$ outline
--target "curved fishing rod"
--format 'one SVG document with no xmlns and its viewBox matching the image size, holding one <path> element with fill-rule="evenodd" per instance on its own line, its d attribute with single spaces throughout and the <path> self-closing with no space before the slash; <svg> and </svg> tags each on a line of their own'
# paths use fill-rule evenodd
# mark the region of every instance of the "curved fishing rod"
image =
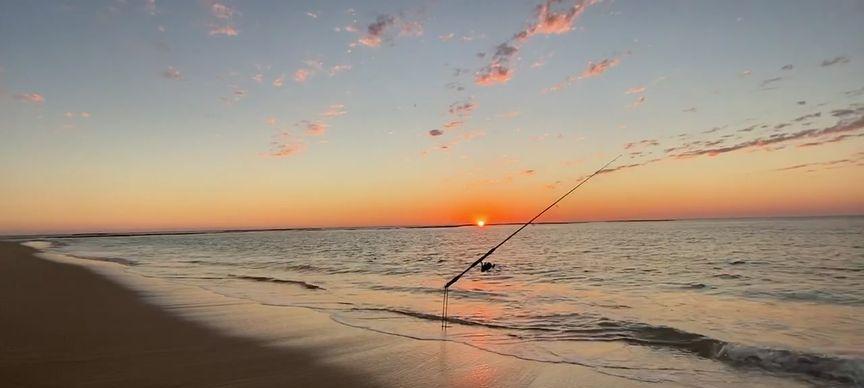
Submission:
<svg viewBox="0 0 864 388">
<path fill-rule="evenodd" d="M 444 295 L 442 303 L 442 328 L 446 328 L 446 323 L 448 300 L 448 293 L 449 287 L 455 283 L 468 272 L 492 254 L 498 248 L 504 244 L 526 227 L 531 224 L 545 213 L 593 177 L 606 169 L 610 165 L 622 156 L 620 154 L 614 158 L 592 174 L 588 176 L 575 186 L 519 228 L 502 241 L 496 245 L 474 262 L 470 266 L 447 282 L 444 287 Z"/>
</svg>

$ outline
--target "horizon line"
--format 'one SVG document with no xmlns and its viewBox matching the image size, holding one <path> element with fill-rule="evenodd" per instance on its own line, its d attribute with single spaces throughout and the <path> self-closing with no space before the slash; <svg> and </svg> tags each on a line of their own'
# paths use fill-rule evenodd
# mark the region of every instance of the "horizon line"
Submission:
<svg viewBox="0 0 864 388">
<path fill-rule="evenodd" d="M 264 232 L 275 231 L 314 231 L 337 230 L 367 230 L 408 229 L 427 229 L 473 227 L 480 227 L 474 223 L 461 223 L 459 224 L 404 225 L 337 226 L 311 227 L 234 228 L 153 230 L 135 231 L 59 233 L 42 233 L 8 234 L 0 235 L 0 239 L 55 238 L 80 238 L 113 237 L 152 236 L 210 234 Z M 777 219 L 863 217 L 864 214 L 827 214 L 823 215 L 798 215 L 719 217 L 671 218 L 623 219 L 552 221 L 533 222 L 532 225 L 558 225 L 565 224 L 631 222 L 665 222 L 713 220 Z M 525 222 L 501 222 L 486 224 L 482 227 L 517 225 L 521 225 Z"/>
</svg>

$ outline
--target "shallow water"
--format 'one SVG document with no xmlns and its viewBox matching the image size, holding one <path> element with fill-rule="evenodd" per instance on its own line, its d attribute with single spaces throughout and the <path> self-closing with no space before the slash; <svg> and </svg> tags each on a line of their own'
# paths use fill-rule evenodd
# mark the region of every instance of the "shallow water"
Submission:
<svg viewBox="0 0 864 388">
<path fill-rule="evenodd" d="M 200 286 L 216 292 L 272 305 L 304 306 L 329 312 L 337 322 L 420 339 L 460 341 L 482 349 L 534 360 L 586 365 L 638 380 L 706 385 L 727 380 L 730 372 L 745 375 L 769 374 L 820 385 L 864 385 L 864 217 L 593 223 L 530 226 L 491 257 L 497 265 L 491 273 L 471 272 L 450 291 L 450 326 L 444 335 L 440 330 L 441 286 L 512 231 L 516 226 L 409 229 L 311 230 L 150 236 L 55 239 L 51 249 L 81 257 L 108 259 L 124 263 L 132 272 Z"/>
</svg>

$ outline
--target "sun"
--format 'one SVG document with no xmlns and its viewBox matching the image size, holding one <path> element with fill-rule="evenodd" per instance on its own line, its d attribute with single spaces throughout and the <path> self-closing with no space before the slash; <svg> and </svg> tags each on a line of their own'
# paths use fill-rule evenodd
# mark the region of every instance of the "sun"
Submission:
<svg viewBox="0 0 864 388">
<path fill-rule="evenodd" d="M 486 222 L 485 220 L 478 220 L 477 219 L 476 224 L 478 227 L 482 227 L 485 226 Z"/>
</svg>

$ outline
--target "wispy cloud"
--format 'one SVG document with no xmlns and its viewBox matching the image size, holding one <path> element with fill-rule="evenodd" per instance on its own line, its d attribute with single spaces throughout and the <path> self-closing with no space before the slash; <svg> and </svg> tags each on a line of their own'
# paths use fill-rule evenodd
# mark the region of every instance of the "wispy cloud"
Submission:
<svg viewBox="0 0 864 388">
<path fill-rule="evenodd" d="M 627 143 L 624 148 L 630 150 L 628 149 L 633 149 L 643 147 L 648 147 L 655 146 L 659 145 L 659 144 L 658 140 L 654 139 L 644 139 L 646 140 L 642 140 L 635 142 Z"/>
<path fill-rule="evenodd" d="M 844 92 L 844 95 L 848 97 L 855 97 L 864 95 L 864 87 L 861 87 L 861 88 L 850 90 Z"/>
<path fill-rule="evenodd" d="M 654 159 L 648 160 L 640 162 L 629 164 L 619 165 L 607 168 L 602 170 L 597 173 L 599 174 L 607 174 L 617 172 L 623 170 L 630 169 L 643 166 L 663 160 L 660 158 L 656 158 Z"/>
<path fill-rule="evenodd" d="M 231 7 L 222 3 L 209 1 L 209 11 L 212 18 L 210 25 L 209 35 L 214 36 L 235 36 L 239 35 L 239 31 L 236 27 L 234 20 L 235 16 L 237 13 L 234 8 Z"/>
<path fill-rule="evenodd" d="M 214 36 L 222 35 L 225 36 L 235 36 L 239 35 L 239 31 L 232 25 L 226 25 L 224 26 L 212 26 L 209 32 L 209 35 Z"/>
<path fill-rule="evenodd" d="M 838 56 L 831 59 L 827 59 L 822 61 L 820 65 L 823 67 L 831 66 L 839 64 L 845 64 L 850 62 L 849 58 L 845 56 Z"/>
<path fill-rule="evenodd" d="M 537 20 L 527 29 L 516 35 L 523 39 L 535 34 L 562 34 L 572 30 L 575 19 L 583 13 L 586 7 L 599 2 L 595 0 L 581 1 L 577 1 L 563 10 L 557 11 L 552 9 L 554 4 L 563 3 L 563 0 L 548 0 L 537 7 Z"/>
<path fill-rule="evenodd" d="M 445 129 L 453 129 L 461 127 L 464 123 L 464 121 L 458 120 L 454 120 L 444 124 L 442 127 Z"/>
<path fill-rule="evenodd" d="M 590 61 L 588 67 L 584 70 L 580 76 L 580 79 L 588 78 L 598 76 L 604 73 L 608 70 L 620 63 L 620 60 L 616 58 L 607 58 L 595 63 Z"/>
<path fill-rule="evenodd" d="M 491 62 L 478 71 L 475 77 L 475 84 L 483 86 L 489 86 L 508 82 L 513 77 L 512 60 L 523 45 L 527 43 L 530 38 L 536 35 L 564 34 L 572 30 L 574 22 L 585 10 L 588 6 L 596 4 L 599 0 L 577 0 L 570 2 L 563 9 L 555 10 L 557 5 L 564 3 L 564 0 L 547 0 L 536 7 L 536 19 L 523 29 L 514 34 L 510 39 L 496 46 Z"/>
<path fill-rule="evenodd" d="M 370 47 L 379 47 L 384 40 L 397 36 L 414 37 L 423 35 L 423 26 L 421 22 L 417 20 L 411 20 L 403 16 L 397 16 L 386 14 L 382 14 L 377 17 L 375 21 L 369 24 L 362 35 L 356 42 L 351 44 L 351 48 L 360 45 Z M 350 32 L 359 32 L 357 28 L 350 26 L 344 29 Z M 396 32 L 390 33 L 394 28 Z"/>
<path fill-rule="evenodd" d="M 837 136 L 822 140 L 811 142 L 803 143 L 798 145 L 799 148 L 806 147 L 813 147 L 831 143 L 836 143 L 841 142 L 846 140 L 860 137 L 864 137 L 864 134 L 843 134 Z"/>
<path fill-rule="evenodd" d="M 274 87 L 280 88 L 284 86 L 285 76 L 285 74 L 281 74 L 281 75 L 274 79 L 274 80 L 272 83 Z"/>
<path fill-rule="evenodd" d="M 640 95 L 632 102 L 630 106 L 631 108 L 635 108 L 640 106 L 645 102 L 646 98 L 644 95 Z"/>
<path fill-rule="evenodd" d="M 165 78 L 176 80 L 182 80 L 183 78 L 182 74 L 179 70 L 172 66 L 169 66 L 166 70 L 161 73 L 161 75 Z"/>
<path fill-rule="evenodd" d="M 800 116 L 792 120 L 792 121 L 797 122 L 801 122 L 810 119 L 814 118 L 818 118 L 822 116 L 822 112 L 817 112 L 813 113 Z M 850 114 L 855 112 L 856 111 L 849 110 Z"/>
<path fill-rule="evenodd" d="M 150 15 L 157 15 L 158 11 L 156 5 L 156 0 L 145 0 L 145 8 Z"/>
<path fill-rule="evenodd" d="M 268 156 L 278 158 L 284 158 L 296 155 L 302 153 L 307 147 L 305 142 L 301 139 L 294 136 L 288 132 L 280 132 L 271 143 L 271 150 Z"/>
<path fill-rule="evenodd" d="M 502 43 L 497 46 L 492 58 L 492 62 L 484 68 L 479 71 L 475 76 L 475 83 L 482 86 L 488 86 L 496 84 L 508 82 L 512 76 L 512 72 L 509 66 L 510 59 L 519 49 L 508 43 Z"/>
<path fill-rule="evenodd" d="M 476 104 L 470 101 L 463 102 L 457 102 L 450 105 L 448 112 L 453 115 L 463 116 L 468 115 L 476 109 Z"/>
<path fill-rule="evenodd" d="M 770 86 L 770 85 L 778 82 L 784 79 L 783 77 L 773 77 L 775 78 L 770 78 L 762 81 L 761 86 L 762 87 L 764 88 Z"/>
<path fill-rule="evenodd" d="M 358 40 L 359 43 L 370 47 L 376 47 L 380 45 L 382 40 L 382 37 L 387 28 L 391 27 L 395 22 L 395 18 L 390 15 L 379 15 L 375 22 L 372 23 L 367 26 L 366 34 Z"/>
<path fill-rule="evenodd" d="M 585 69 L 578 75 L 571 75 L 564 80 L 550 87 L 543 89 L 543 93 L 554 92 L 559 91 L 580 80 L 599 76 L 620 63 L 620 59 L 616 57 L 614 58 L 606 58 L 599 61 L 598 62 L 590 61 Z"/>
<path fill-rule="evenodd" d="M 794 65 L 790 64 L 788 64 L 781 67 L 781 70 L 785 71 L 789 71 L 794 69 Z"/>
<path fill-rule="evenodd" d="M 295 82 L 302 83 L 306 81 L 310 76 L 313 72 L 310 70 L 305 68 L 301 68 L 301 69 L 296 70 L 293 75 L 293 78 Z"/>
<path fill-rule="evenodd" d="M 14 99 L 21 101 L 30 103 L 41 104 L 45 102 L 44 96 L 38 93 L 32 92 L 28 93 L 18 93 L 14 95 Z"/>
<path fill-rule="evenodd" d="M 337 74 L 349 71 L 352 69 L 352 65 L 346 64 L 342 64 L 338 65 L 335 65 L 330 67 L 329 72 L 330 77 L 337 75 Z"/>
<path fill-rule="evenodd" d="M 832 160 L 830 161 L 806 163 L 793 165 L 786 167 L 775 169 L 775 171 L 785 171 L 806 169 L 810 172 L 814 172 L 819 168 L 823 169 L 841 167 L 845 165 L 854 165 L 856 164 L 861 165 L 860 156 L 857 160 L 848 158 Z"/>
<path fill-rule="evenodd" d="M 827 136 L 834 136 L 832 139 L 816 141 L 814 145 L 840 141 L 851 137 L 842 135 L 855 132 L 864 129 L 864 108 L 852 118 L 838 121 L 835 125 L 821 129 L 807 129 L 789 133 L 775 133 L 769 136 L 757 138 L 722 147 L 695 149 L 688 150 L 674 155 L 677 158 L 688 158 L 705 155 L 710 156 L 714 156 L 730 152 L 746 149 L 759 148 L 806 139 L 820 139 Z M 833 139 L 839 137 L 839 139 Z"/>
<path fill-rule="evenodd" d="M 328 129 L 329 125 L 321 121 L 310 121 L 304 120 L 299 123 L 299 125 L 305 128 L 305 134 L 312 136 L 320 136 L 324 134 Z"/>
<path fill-rule="evenodd" d="M 625 94 L 631 95 L 629 94 L 640 94 L 645 92 L 646 88 L 643 86 L 638 86 L 636 87 L 632 87 L 626 90 Z"/>
<path fill-rule="evenodd" d="M 68 111 L 64 113 L 64 116 L 68 118 L 82 118 L 86 119 L 91 117 L 91 114 L 88 112 L 74 112 Z"/>
<path fill-rule="evenodd" d="M 344 115 L 348 112 L 345 109 L 345 105 L 341 104 L 334 104 L 329 106 L 327 110 L 322 114 L 322 116 L 330 118 Z"/>
<path fill-rule="evenodd" d="M 482 130 L 477 130 L 460 133 L 462 134 L 453 138 L 449 141 L 440 144 L 420 153 L 423 155 L 427 155 L 431 151 L 448 151 L 452 149 L 457 145 L 466 142 L 481 138 L 486 135 Z M 429 135 L 435 137 L 440 135 L 433 135 L 432 132 L 436 130 L 429 131 Z"/>
</svg>

